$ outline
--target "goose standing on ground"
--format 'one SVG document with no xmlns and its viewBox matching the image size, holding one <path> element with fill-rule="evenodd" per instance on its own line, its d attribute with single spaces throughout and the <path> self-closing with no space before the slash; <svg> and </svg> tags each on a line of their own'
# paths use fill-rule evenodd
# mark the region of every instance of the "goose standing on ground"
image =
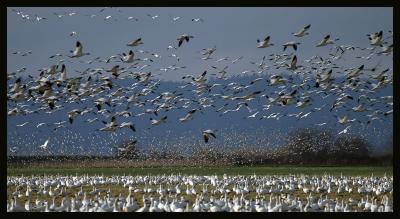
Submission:
<svg viewBox="0 0 400 219">
<path fill-rule="evenodd" d="M 184 34 L 182 35 L 177 38 L 178 42 L 178 47 L 180 47 L 184 41 L 185 39 L 187 43 L 188 42 L 189 42 L 190 37 L 191 38 L 195 38 L 193 36 L 186 34 Z"/>
<path fill-rule="evenodd" d="M 131 47 L 137 46 L 141 44 L 143 44 L 143 43 L 141 38 L 139 38 L 137 39 L 132 41 L 127 44 L 127 46 L 133 46 Z"/>
<path fill-rule="evenodd" d="M 275 44 L 269 43 L 270 39 L 270 36 L 268 36 L 262 41 L 261 42 L 258 38 L 257 41 L 258 45 L 257 48 L 266 48 L 270 46 L 272 46 Z"/>
<path fill-rule="evenodd" d="M 298 32 L 296 33 L 291 33 L 295 36 L 298 37 L 302 37 L 309 34 L 307 31 L 308 31 L 311 26 L 311 24 L 308 25 L 303 28 Z"/>
<path fill-rule="evenodd" d="M 74 53 L 72 54 L 74 55 L 68 57 L 72 58 L 78 58 L 85 55 L 90 55 L 90 53 L 83 53 L 83 48 L 82 44 L 78 41 L 77 40 L 75 50 L 70 52 Z"/>
<path fill-rule="evenodd" d="M 216 137 L 216 136 L 213 132 L 213 131 L 209 129 L 207 130 L 206 130 L 202 132 L 203 134 L 203 136 L 205 143 L 208 143 L 210 136 L 214 137 L 215 139 Z"/>
</svg>

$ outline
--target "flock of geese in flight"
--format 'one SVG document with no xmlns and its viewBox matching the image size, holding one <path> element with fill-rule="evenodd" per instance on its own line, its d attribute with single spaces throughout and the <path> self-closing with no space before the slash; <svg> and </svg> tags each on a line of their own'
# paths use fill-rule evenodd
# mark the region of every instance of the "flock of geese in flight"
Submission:
<svg viewBox="0 0 400 219">
<path fill-rule="evenodd" d="M 55 130 L 74 125 L 76 120 L 84 119 L 87 124 L 102 122 L 104 126 L 95 130 L 102 132 L 115 132 L 121 129 L 129 129 L 133 132 L 141 131 L 134 121 L 134 117 L 149 116 L 151 126 L 160 126 L 169 122 L 168 112 L 174 110 L 186 111 L 177 122 L 184 124 L 189 122 L 200 113 L 204 114 L 205 108 L 212 108 L 223 117 L 246 107 L 251 114 L 246 118 L 271 119 L 278 119 L 284 116 L 303 119 L 318 111 L 327 108 L 332 115 L 336 117 L 339 124 L 346 127 L 339 134 L 348 133 L 352 123 L 357 122 L 363 125 L 368 125 L 375 120 L 381 120 L 393 113 L 393 96 L 375 96 L 378 91 L 393 83 L 391 68 L 382 68 L 378 65 L 368 69 L 365 64 L 346 68 L 338 64 L 345 54 L 350 56 L 356 52 L 367 52 L 367 56 L 357 56 L 352 58 L 365 60 L 367 64 L 372 57 L 391 57 L 394 45 L 387 40 L 393 37 L 392 31 L 380 31 L 366 35 L 365 39 L 371 47 L 363 47 L 337 44 L 340 39 L 331 38 L 331 34 L 327 34 L 315 47 L 330 47 L 330 53 L 326 57 L 314 56 L 304 60 L 297 52 L 303 50 L 302 42 L 293 41 L 281 43 L 283 52 L 291 51 L 293 53 L 272 54 L 262 57 L 261 62 L 249 61 L 257 69 L 247 70 L 241 73 L 255 73 L 258 77 L 247 84 L 235 83 L 224 83 L 232 70 L 227 70 L 243 59 L 243 55 L 237 58 L 227 57 L 212 61 L 218 47 L 205 48 L 201 51 L 202 59 L 210 64 L 211 69 L 202 70 L 197 74 L 189 74 L 182 77 L 183 84 L 172 91 L 161 91 L 157 88 L 162 82 L 157 79 L 155 72 L 143 70 L 161 58 L 160 54 L 135 48 L 145 47 L 148 42 L 139 36 L 126 43 L 127 51 L 108 57 L 97 57 L 84 62 L 82 58 L 94 55 L 85 50 L 85 43 L 78 40 L 69 54 L 56 54 L 49 56 L 50 63 L 57 57 L 65 58 L 48 67 L 42 68 L 38 76 L 26 75 L 26 67 L 7 74 L 8 87 L 7 92 L 8 117 L 40 113 L 50 114 L 68 108 L 68 104 L 77 106 L 65 112 L 65 119 L 53 124 L 37 123 L 36 128 L 42 125 L 52 125 Z M 177 54 L 182 47 L 188 47 L 202 36 L 195 36 L 185 33 L 179 35 L 166 49 L 174 52 L 169 56 L 175 58 L 178 64 L 180 59 Z M 76 76 L 68 76 L 68 62 L 83 62 L 93 65 Z M 269 35 L 262 40 L 249 39 L 257 42 L 254 46 L 255 50 L 262 49 L 268 52 L 269 47 L 277 46 L 274 37 Z M 291 35 L 300 41 L 307 41 L 307 35 L 315 34 L 310 23 Z M 295 114 L 272 113 L 264 114 L 272 107 L 286 108 L 293 105 L 297 109 L 309 111 Z M 50 18 L 28 15 L 21 11 L 13 9 L 11 10 L 26 20 L 44 22 Z M 210 141 L 210 137 L 217 138 L 216 131 L 208 128 L 200 133 L 206 144 Z M 330 96 L 336 97 L 332 103 L 327 102 L 321 106 L 311 107 L 316 97 L 324 99 Z M 157 71 L 174 71 L 186 68 L 175 64 Z M 77 16 L 77 12 L 67 12 L 63 14 L 54 13 L 55 17 Z M 13 55 L 29 56 L 33 51 L 15 51 Z M 281 74 L 261 74 L 265 72 L 272 72 L 272 66 L 278 71 L 289 72 Z M 50 137 L 39 147 L 44 150 L 48 149 Z M 96 62 L 110 65 L 109 69 L 96 67 Z M 351 113 L 362 115 L 366 120 L 351 118 Z M 120 86 L 121 81 L 134 81 L 130 86 Z M 213 63 L 231 63 L 222 68 L 218 67 Z M 203 18 L 192 18 L 190 22 L 204 22 Z M 255 107 L 256 101 L 263 103 L 261 111 Z M 153 20 L 162 18 L 157 15 L 148 15 Z M 80 34 L 73 30 L 69 36 L 74 37 Z M 31 122 L 27 121 L 15 126 L 22 127 Z M 341 116 L 337 115 L 338 110 L 343 110 L 345 115 Z M 138 18 L 128 17 L 127 19 L 139 22 Z M 173 21 L 182 20 L 182 17 L 173 17 Z M 112 19 L 112 15 L 104 17 L 104 20 Z M 121 117 L 130 120 L 121 123 Z M 324 122 L 315 125 L 322 126 L 328 124 Z M 87 15 L 93 18 L 101 15 Z M 141 110 L 136 115 L 133 110 Z M 138 58 L 138 54 L 147 57 Z M 88 114 L 96 117 L 88 118 Z M 99 12 L 104 14 L 104 8 Z M 335 74 L 342 75 L 335 78 Z M 217 76 L 211 79 L 211 75 Z"/>
</svg>

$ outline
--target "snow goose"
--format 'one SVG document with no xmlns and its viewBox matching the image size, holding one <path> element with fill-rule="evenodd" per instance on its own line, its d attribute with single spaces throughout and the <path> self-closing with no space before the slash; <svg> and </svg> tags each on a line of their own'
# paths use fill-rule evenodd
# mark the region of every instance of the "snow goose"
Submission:
<svg viewBox="0 0 400 219">
<path fill-rule="evenodd" d="M 284 44 L 283 45 L 283 51 L 285 51 L 287 47 L 293 47 L 294 50 L 297 51 L 297 45 L 299 45 L 302 43 L 296 42 L 290 41 L 292 42 L 288 42 Z"/>
<path fill-rule="evenodd" d="M 62 83 L 66 81 L 67 80 L 66 67 L 63 63 L 61 67 L 61 72 L 60 76 L 58 80 L 56 80 L 56 84 L 59 88 L 62 84 Z"/>
<path fill-rule="evenodd" d="M 378 46 L 383 44 L 383 31 L 380 31 L 379 33 L 372 35 L 369 36 L 370 44 L 371 45 Z"/>
<path fill-rule="evenodd" d="M 153 125 L 159 125 L 166 122 L 167 116 L 165 116 L 159 120 L 154 119 L 150 118 L 152 126 Z"/>
<path fill-rule="evenodd" d="M 262 41 L 261 42 L 258 38 L 257 41 L 258 45 L 257 48 L 266 48 L 270 46 L 272 46 L 275 44 L 269 43 L 270 39 L 270 36 L 268 36 Z"/>
<path fill-rule="evenodd" d="M 348 132 L 348 131 L 351 126 L 352 125 L 348 126 L 345 128 L 345 129 L 338 133 L 338 135 L 343 134 L 349 133 Z M 350 190 L 350 192 L 351 192 L 351 191 Z"/>
<path fill-rule="evenodd" d="M 76 42 L 76 46 L 74 51 L 69 51 L 74 54 L 71 54 L 73 55 L 68 57 L 72 58 L 78 58 L 85 55 L 90 55 L 90 53 L 83 53 L 83 48 L 82 44 L 78 41 Z"/>
<path fill-rule="evenodd" d="M 192 18 L 191 20 L 194 22 L 203 22 L 205 21 L 201 18 Z"/>
<path fill-rule="evenodd" d="M 379 54 L 390 55 L 388 54 L 392 53 L 393 49 L 393 44 L 392 44 L 388 46 L 384 46 L 380 45 L 382 47 L 382 51 L 377 54 Z"/>
<path fill-rule="evenodd" d="M 279 75 L 272 75 L 270 78 L 270 84 L 268 84 L 272 86 L 276 85 L 279 85 L 286 84 L 287 80 L 281 76 Z"/>
<path fill-rule="evenodd" d="M 77 115 L 80 115 L 81 111 L 77 109 L 74 109 L 72 110 L 67 113 L 68 115 L 69 120 L 70 124 L 72 124 L 74 119 Z"/>
<path fill-rule="evenodd" d="M 118 125 L 117 125 L 115 116 L 112 116 L 111 121 L 112 122 L 108 123 L 104 121 L 102 121 L 105 125 L 106 123 L 105 127 L 98 129 L 100 131 L 115 131 L 117 129 Z"/>
<path fill-rule="evenodd" d="M 133 132 L 137 132 L 136 131 L 134 124 L 131 122 L 124 122 L 118 127 L 121 128 L 130 128 Z"/>
<path fill-rule="evenodd" d="M 111 99 L 100 98 L 94 101 L 94 102 L 99 112 L 101 110 L 102 106 L 102 105 L 106 104 L 111 107 Z"/>
<path fill-rule="evenodd" d="M 216 137 L 216 136 L 213 132 L 212 130 L 208 129 L 209 130 L 205 130 L 201 133 L 203 133 L 203 136 L 205 143 L 208 143 L 210 136 L 214 137 L 215 139 Z"/>
<path fill-rule="evenodd" d="M 125 68 L 120 68 L 120 66 L 118 65 L 113 66 L 111 69 L 105 71 L 110 72 L 111 72 L 111 73 L 114 77 L 118 78 L 118 77 L 121 73 L 120 71 L 124 69 Z"/>
<path fill-rule="evenodd" d="M 294 71 L 295 70 L 302 66 L 298 66 L 297 63 L 297 57 L 298 56 L 294 55 L 290 64 L 291 65 L 285 64 L 287 65 L 287 69 L 290 70 Z"/>
<path fill-rule="evenodd" d="M 194 38 L 193 36 L 186 34 L 184 34 L 182 35 L 177 38 L 178 42 L 178 46 L 179 48 L 186 39 L 186 43 L 187 41 L 188 43 L 190 38 Z"/>
<path fill-rule="evenodd" d="M 187 113 L 185 117 L 179 119 L 180 122 L 186 122 L 192 119 L 193 115 L 197 110 L 198 109 L 193 109 Z"/>
<path fill-rule="evenodd" d="M 141 60 L 139 59 L 134 59 L 134 54 L 132 50 L 131 49 L 127 55 L 124 53 L 122 53 L 123 57 L 121 57 L 121 61 L 125 63 L 132 63 L 136 60 Z"/>
<path fill-rule="evenodd" d="M 48 146 L 50 138 L 46 140 L 44 144 L 39 146 L 39 148 L 43 148 L 41 149 L 46 150 Z"/>
<path fill-rule="evenodd" d="M 309 34 L 307 31 L 310 29 L 311 25 L 310 23 L 309 25 L 308 25 L 304 27 L 299 31 L 295 33 L 291 33 L 295 36 L 298 37 L 302 37 Z"/>
<path fill-rule="evenodd" d="M 325 36 L 324 39 L 315 47 L 322 47 L 327 45 L 335 43 L 334 42 L 334 41 L 330 39 L 330 35 Z M 340 39 L 335 39 L 335 41 L 339 40 Z"/>
<path fill-rule="evenodd" d="M 356 68 L 351 71 L 347 73 L 347 79 L 353 79 L 351 78 L 355 77 L 359 76 L 362 72 L 363 68 L 364 70 L 364 65 L 359 66 L 361 67 Z"/>
<path fill-rule="evenodd" d="M 142 39 L 143 38 L 139 38 L 137 39 L 132 41 L 127 44 L 127 46 L 133 46 L 131 47 L 137 46 L 141 44 L 143 44 Z"/>
</svg>

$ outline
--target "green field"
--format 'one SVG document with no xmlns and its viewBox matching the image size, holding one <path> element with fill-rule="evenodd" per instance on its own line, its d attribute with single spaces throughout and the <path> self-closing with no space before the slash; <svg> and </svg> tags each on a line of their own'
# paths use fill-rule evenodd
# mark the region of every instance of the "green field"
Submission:
<svg viewBox="0 0 400 219">
<path fill-rule="evenodd" d="M 369 176 L 373 173 L 376 176 L 382 176 L 386 173 L 388 175 L 393 175 L 393 167 L 389 166 L 366 166 L 344 167 L 307 167 L 285 166 L 257 166 L 255 167 L 200 167 L 196 168 L 192 167 L 165 167 L 143 168 L 7 168 L 7 175 L 37 175 L 39 174 L 54 175 L 58 174 L 63 175 L 87 174 L 92 175 L 98 174 L 111 175 L 148 175 L 167 174 L 204 175 L 220 175 L 224 174 L 233 175 L 250 175 L 254 174 L 261 175 L 281 175 L 296 174 L 319 175 L 323 174 L 336 175 L 350 175 Z"/>
</svg>

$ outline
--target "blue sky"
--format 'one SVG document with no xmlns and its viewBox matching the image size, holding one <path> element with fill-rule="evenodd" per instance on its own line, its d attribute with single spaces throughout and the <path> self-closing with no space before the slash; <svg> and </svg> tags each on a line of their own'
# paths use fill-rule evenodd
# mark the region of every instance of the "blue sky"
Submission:
<svg viewBox="0 0 400 219">
<path fill-rule="evenodd" d="M 7 10 L 7 72 L 12 72 L 24 67 L 28 68 L 22 75 L 38 75 L 41 68 L 48 67 L 64 57 L 48 58 L 57 53 L 68 54 L 78 40 L 83 44 L 85 52 L 91 52 L 90 56 L 82 57 L 79 61 L 86 61 L 99 56 L 103 59 L 123 52 L 127 53 L 132 48 L 125 45 L 130 41 L 142 37 L 144 44 L 132 49 L 141 49 L 162 55 L 160 59 L 152 57 L 156 60 L 143 70 L 153 72 L 159 79 L 180 82 L 183 75 L 190 74 L 197 74 L 206 70 L 212 72 L 211 64 L 223 68 L 228 62 L 215 63 L 215 60 L 228 56 L 232 59 L 243 56 L 242 60 L 235 64 L 230 64 L 228 75 L 240 75 L 241 71 L 256 69 L 249 61 L 258 61 L 265 55 L 282 53 L 282 44 L 289 41 L 302 42 L 296 53 L 300 64 L 314 55 L 327 56 L 332 46 L 318 48 L 314 46 L 329 33 L 332 39 L 341 38 L 336 44 L 369 47 L 369 42 L 366 34 L 383 30 L 385 38 L 388 30 L 393 30 L 393 8 L 362 7 L 352 8 L 283 8 L 279 7 L 269 8 L 120 8 L 107 8 L 100 12 L 101 8 L 36 8 L 13 8 L 31 16 L 29 21 L 23 19 L 9 8 Z M 363 63 L 369 69 L 381 61 L 381 68 L 392 68 L 392 56 L 376 58 L 367 61 L 358 59 L 353 54 L 339 61 L 339 65 L 345 67 L 357 67 Z M 51 134 L 48 132 L 42 135 L 15 130 L 15 125 L 22 123 L 24 118 L 13 118 L 7 120 L 9 148 L 15 144 L 10 137 L 29 133 L 38 145 Z M 76 70 L 81 71 L 89 67 L 99 67 L 110 68 L 116 63 L 105 63 L 87 64 L 76 61 L 67 64 L 68 76 L 77 76 Z M 177 50 L 167 50 L 168 45 L 177 45 L 176 38 L 185 33 L 195 36 L 189 43 L 185 43 Z M 150 130 L 146 133 L 138 133 L 147 141 L 151 141 L 148 136 L 155 136 L 153 132 L 162 133 L 168 130 L 179 135 L 178 126 L 169 127 L 165 126 L 156 131 Z M 213 47 L 215 44 L 217 48 L 212 60 L 202 60 L 199 51 L 204 48 Z M 264 39 L 267 35 L 271 36 L 270 42 L 276 45 L 265 49 L 258 49 L 256 39 Z M 311 24 L 310 34 L 300 39 L 290 34 L 296 32 L 307 24 Z M 187 67 L 181 70 L 164 72 L 157 70 L 174 64 Z M 379 127 L 386 127 L 389 133 L 381 133 L 386 137 L 392 133 L 392 119 L 384 121 Z M 195 133 L 213 122 L 202 119 L 203 125 L 194 124 L 191 130 Z M 260 124 L 256 122 L 244 122 L 247 131 L 254 132 Z M 51 119 L 34 115 L 31 119 L 33 124 Z M 13 52 L 32 50 L 32 54 L 26 56 L 14 55 Z M 272 68 L 266 74 L 279 74 L 285 71 Z M 65 12 L 77 14 L 60 18 L 52 13 L 61 14 Z M 242 126 L 243 120 L 228 120 L 235 126 Z M 382 92 L 386 95 L 394 95 L 391 87 Z M 139 58 L 151 57 L 149 54 L 134 53 Z M 168 57 L 173 52 L 181 58 L 178 63 L 174 57 Z M 47 18 L 46 20 L 34 21 L 36 15 Z M 205 22 L 193 22 L 191 18 L 202 18 Z M 55 121 L 66 119 L 61 116 L 50 118 Z M 82 134 L 78 126 L 70 130 Z M 150 18 L 147 14 L 158 15 L 157 19 Z M 376 135 L 374 126 L 368 133 Z M 79 34 L 75 36 L 68 35 L 74 30 Z M 182 17 L 175 22 L 171 19 L 178 16 Z M 221 124 L 214 124 L 214 128 L 218 129 Z M 109 139 L 109 136 L 100 136 L 101 139 Z M 108 20 L 103 20 L 107 16 L 113 16 Z M 129 135 L 129 131 L 126 135 L 117 139 L 122 139 Z M 289 129 L 283 125 L 282 129 L 286 131 Z M 139 20 L 127 19 L 131 16 Z M 360 57 L 368 54 L 360 52 Z M 163 141 L 161 137 L 156 141 Z M 69 144 L 74 143 L 69 139 Z"/>
<path fill-rule="evenodd" d="M 217 49 L 214 57 L 221 58 L 226 56 L 235 57 L 244 56 L 244 60 L 233 69 L 231 73 L 240 72 L 251 67 L 249 61 L 260 60 L 263 55 L 282 52 L 282 44 L 289 41 L 300 41 L 298 58 L 299 62 L 314 55 L 326 55 L 329 51 L 329 47 L 318 48 L 314 46 L 329 33 L 333 39 L 340 38 L 340 45 L 368 46 L 368 40 L 365 34 L 393 29 L 393 8 L 364 8 L 359 8 L 108 8 L 101 12 L 101 8 L 18 8 L 31 16 L 31 20 L 36 15 L 48 18 L 39 22 L 35 22 L 24 20 L 9 8 L 7 12 L 7 72 L 14 71 L 25 65 L 30 73 L 38 73 L 38 69 L 55 64 L 57 60 L 50 60 L 49 56 L 59 53 L 66 53 L 74 48 L 76 40 L 81 40 L 85 50 L 94 56 L 82 57 L 82 61 L 99 56 L 107 57 L 130 50 L 125 44 L 139 37 L 143 38 L 144 44 L 136 48 L 157 53 L 163 56 L 164 60 L 154 64 L 146 69 L 150 71 L 168 66 L 169 63 L 175 63 L 174 59 L 166 49 L 168 45 L 172 44 L 176 45 L 176 37 L 187 32 L 195 37 L 191 42 L 174 52 L 181 57 L 181 63 L 188 68 L 184 72 L 178 72 L 162 74 L 161 79 L 174 80 L 180 79 L 186 72 L 196 73 L 209 68 L 207 61 L 199 59 L 200 54 L 195 52 L 216 45 Z M 271 35 L 271 42 L 276 45 L 266 49 L 257 49 L 256 39 L 264 39 L 267 35 Z M 312 24 L 309 35 L 300 40 L 290 34 L 296 32 L 308 24 Z M 68 64 L 70 74 L 74 74 L 72 69 L 83 70 L 88 67 L 79 63 Z M 33 54 L 25 57 L 13 56 L 11 52 L 32 50 Z M 75 12 L 76 15 L 59 18 L 55 16 L 54 12 L 61 14 L 65 12 Z M 205 22 L 201 23 L 192 22 L 191 18 L 203 18 Z M 146 14 L 159 15 L 157 19 L 153 20 Z M 126 19 L 130 16 L 138 18 L 138 22 Z M 78 32 L 79 36 L 69 37 L 72 31 Z M 106 21 L 103 19 L 110 15 L 114 18 Z M 171 17 L 182 17 L 174 22 Z M 93 14 L 98 15 L 92 19 L 88 16 Z M 143 58 L 142 54 L 137 53 L 139 58 Z M 103 67 L 112 66 L 111 62 Z"/>
</svg>

